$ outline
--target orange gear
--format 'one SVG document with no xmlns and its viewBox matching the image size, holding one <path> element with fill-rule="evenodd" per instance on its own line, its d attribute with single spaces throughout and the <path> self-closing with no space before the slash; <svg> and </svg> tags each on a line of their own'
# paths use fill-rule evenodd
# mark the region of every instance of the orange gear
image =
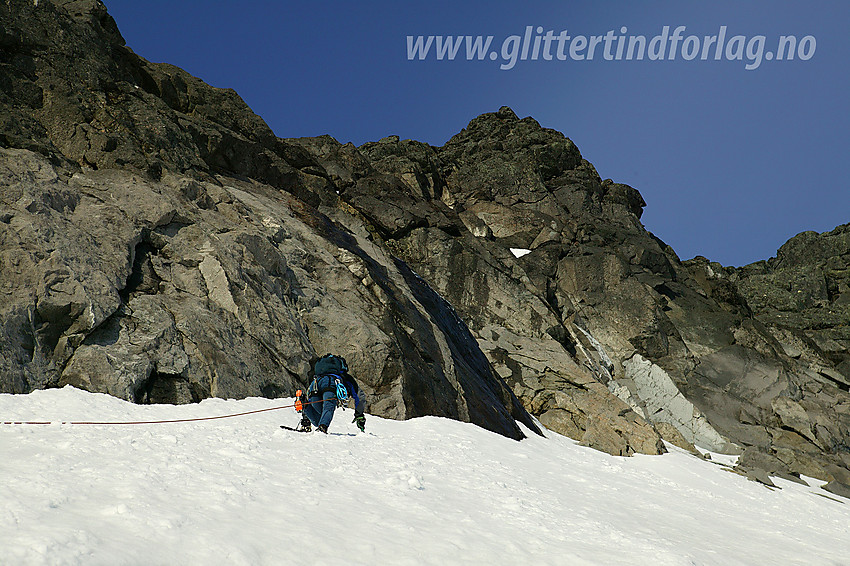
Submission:
<svg viewBox="0 0 850 566">
<path fill-rule="evenodd" d="M 302 390 L 298 389 L 296 392 L 295 408 L 297 412 L 302 412 L 303 406 L 301 399 L 302 394 Z"/>
</svg>

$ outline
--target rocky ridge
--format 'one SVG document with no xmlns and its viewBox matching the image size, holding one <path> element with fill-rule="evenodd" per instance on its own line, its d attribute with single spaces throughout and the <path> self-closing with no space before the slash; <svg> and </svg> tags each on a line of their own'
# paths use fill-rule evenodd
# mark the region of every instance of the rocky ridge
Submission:
<svg viewBox="0 0 850 566">
<path fill-rule="evenodd" d="M 392 136 L 357 148 L 329 137 L 280 139 L 230 90 L 216 89 L 170 65 L 150 63 L 132 53 L 99 1 L 12 2 L 1 8 L 2 22 L 0 170 L 0 290 L 7 298 L 0 310 L 0 391 L 21 392 L 68 383 L 142 402 L 186 402 L 209 396 L 284 395 L 303 382 L 310 358 L 329 349 L 345 354 L 368 390 L 374 413 L 399 419 L 432 413 L 467 420 L 518 438 L 515 417 L 534 430 L 528 412 L 556 431 L 613 454 L 663 453 L 662 441 L 742 454 L 738 471 L 767 483 L 770 476 L 823 478 L 836 493 L 850 487 L 850 410 L 847 321 L 848 232 L 845 226 L 823 235 L 805 233 L 788 242 L 772 260 L 733 270 L 701 258 L 684 262 L 639 222 L 645 203 L 636 189 L 601 178 L 570 139 L 506 108 L 480 116 L 440 148 Z"/>
</svg>

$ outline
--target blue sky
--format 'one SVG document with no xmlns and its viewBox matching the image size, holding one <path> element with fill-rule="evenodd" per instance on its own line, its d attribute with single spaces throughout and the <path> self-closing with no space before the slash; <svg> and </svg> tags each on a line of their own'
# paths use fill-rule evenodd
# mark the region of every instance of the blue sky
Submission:
<svg viewBox="0 0 850 566">
<path fill-rule="evenodd" d="M 358 144 L 393 134 L 441 145 L 476 116 L 508 104 L 521 116 L 530 116 L 570 137 L 602 176 L 637 187 L 648 204 L 642 219 L 647 228 L 672 246 L 683 260 L 700 254 L 730 266 L 769 258 L 786 239 L 804 230 L 824 231 L 850 221 L 850 113 L 848 107 L 850 84 L 850 2 L 611 1 L 495 2 L 185 2 L 106 0 L 106 4 L 130 47 L 150 61 L 174 63 L 217 87 L 233 87 L 281 138 L 330 134 L 340 141 Z M 765 35 L 764 52 L 775 50 L 780 35 L 814 36 L 815 53 L 808 61 L 763 61 L 755 70 L 744 69 L 750 60 L 719 60 L 682 60 L 680 42 L 675 61 L 605 61 L 600 47 L 593 60 L 518 61 L 512 70 L 500 70 L 501 60 L 466 61 L 464 48 L 455 60 L 407 60 L 407 35 L 494 35 L 492 45 L 498 52 L 505 37 L 524 34 L 527 25 L 577 36 L 601 35 L 627 27 L 627 35 L 657 36 L 665 26 L 686 26 L 683 37 L 717 35 L 721 25 L 727 27 L 727 37 Z"/>
</svg>

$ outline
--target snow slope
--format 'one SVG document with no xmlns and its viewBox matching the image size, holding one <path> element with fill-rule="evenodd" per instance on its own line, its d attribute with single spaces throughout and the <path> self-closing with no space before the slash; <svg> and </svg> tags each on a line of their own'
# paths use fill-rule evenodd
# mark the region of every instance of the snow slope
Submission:
<svg viewBox="0 0 850 566">
<path fill-rule="evenodd" d="M 223 564 L 232 565 L 443 564 L 641 564 L 664 565 L 721 564 L 850 564 L 850 502 L 811 487 L 775 480 L 783 489 L 771 490 L 679 450 L 660 457 L 617 458 L 595 451 L 553 433 L 516 442 L 468 424 L 431 417 L 398 422 L 368 416 L 367 434 L 359 434 L 351 423 L 352 411 L 338 412 L 328 435 L 292 433 L 277 427 L 299 421 L 293 408 L 227 419 L 189 423 L 114 426 L 53 424 L 0 425 L 0 565 L 78 564 L 95 565 Z M 67 388 L 22 396 L 0 395 L 0 420 L 130 420 L 175 419 L 227 414 L 289 404 L 285 399 L 208 400 L 189 406 L 136 406 L 110 397 Z"/>
</svg>

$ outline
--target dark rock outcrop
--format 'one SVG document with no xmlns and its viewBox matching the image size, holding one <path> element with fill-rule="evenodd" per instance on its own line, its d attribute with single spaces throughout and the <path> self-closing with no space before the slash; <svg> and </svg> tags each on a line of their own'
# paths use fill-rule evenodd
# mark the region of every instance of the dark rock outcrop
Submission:
<svg viewBox="0 0 850 566">
<path fill-rule="evenodd" d="M 804 232 L 791 239 L 778 250 L 776 257 L 737 269 L 728 268 L 723 271 L 746 299 L 757 319 L 767 327 L 788 356 L 805 362 L 810 369 L 831 383 L 846 391 L 850 390 L 850 263 L 850 225 L 844 225 L 826 233 Z"/>
<path fill-rule="evenodd" d="M 776 257 L 740 268 L 731 268 L 700 258 L 688 263 L 705 277 L 705 284 L 728 306 L 729 288 L 739 293 L 731 302 L 740 304 L 744 301 L 753 314 L 749 324 L 759 332 L 756 340 L 741 338 L 741 343 L 752 347 L 748 354 L 752 361 L 737 370 L 750 384 L 736 395 L 755 401 L 754 405 L 728 417 L 740 421 L 739 427 L 766 421 L 765 432 L 751 438 L 753 445 L 761 447 L 773 463 L 765 466 L 764 455 L 746 450 L 740 466 L 792 471 L 847 484 L 850 461 L 848 434 L 850 430 L 850 402 L 847 394 L 850 384 L 850 311 L 848 300 L 848 274 L 850 270 L 850 226 L 844 225 L 823 234 L 804 232 L 791 239 L 779 249 Z"/>
<path fill-rule="evenodd" d="M 37 152 L 56 162 L 96 169 L 131 169 L 156 181 L 165 169 L 204 178 L 216 173 L 248 177 L 275 186 L 288 186 L 291 192 L 312 206 L 334 193 L 325 173 L 299 148 L 276 137 L 262 119 L 251 111 L 233 89 L 213 88 L 173 65 L 149 63 L 126 47 L 116 25 L 99 0 L 63 0 L 38 2 L 15 0 L 0 6 L 3 29 L 0 69 L 0 103 L 3 107 L 1 141 L 5 147 L 28 149 Z"/>
</svg>

